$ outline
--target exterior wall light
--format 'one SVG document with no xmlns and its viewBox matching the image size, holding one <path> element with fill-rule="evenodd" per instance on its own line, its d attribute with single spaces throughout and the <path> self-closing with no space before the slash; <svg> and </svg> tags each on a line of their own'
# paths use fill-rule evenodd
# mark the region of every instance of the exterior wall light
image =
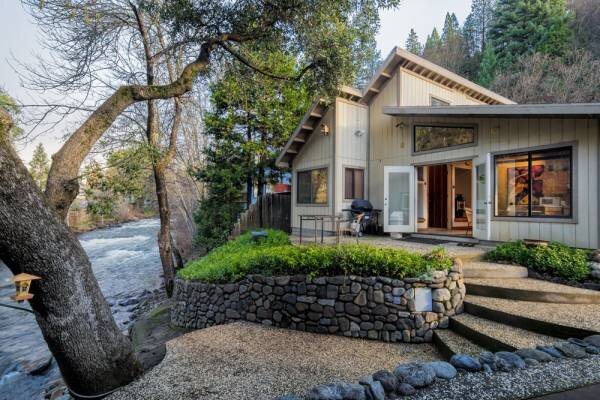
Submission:
<svg viewBox="0 0 600 400">
<path fill-rule="evenodd" d="M 324 123 L 323 122 L 320 126 L 320 133 L 324 136 L 328 136 L 330 132 L 330 129 L 328 125 Z"/>
<path fill-rule="evenodd" d="M 25 300 L 29 300 L 33 298 L 33 294 L 29 293 L 30 288 L 32 280 L 37 280 L 41 279 L 41 277 L 25 273 L 21 273 L 13 277 L 12 280 L 15 286 L 16 290 L 15 295 L 11 296 L 11 299 L 18 302 L 22 302 Z"/>
</svg>

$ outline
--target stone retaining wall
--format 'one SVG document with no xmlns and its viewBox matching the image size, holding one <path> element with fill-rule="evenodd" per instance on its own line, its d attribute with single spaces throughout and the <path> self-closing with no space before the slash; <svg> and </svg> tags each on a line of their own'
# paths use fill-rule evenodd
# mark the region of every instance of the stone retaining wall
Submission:
<svg viewBox="0 0 600 400">
<path fill-rule="evenodd" d="M 462 273 L 456 268 L 450 272 L 436 271 L 431 279 L 393 279 L 382 277 L 337 276 L 333 277 L 311 277 L 304 275 L 270 277 L 251 275 L 236 283 L 220 284 L 210 284 L 176 279 L 171 319 L 173 325 L 189 328 L 201 328 L 241 320 L 303 331 L 334 334 L 352 337 L 359 337 L 385 341 L 431 342 L 434 329 L 448 328 L 449 316 L 462 312 L 465 289 Z"/>
</svg>

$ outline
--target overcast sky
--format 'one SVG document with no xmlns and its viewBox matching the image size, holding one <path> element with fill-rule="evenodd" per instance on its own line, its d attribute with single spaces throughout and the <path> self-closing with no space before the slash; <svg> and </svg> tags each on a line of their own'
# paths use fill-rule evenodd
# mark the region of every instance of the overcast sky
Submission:
<svg viewBox="0 0 600 400">
<path fill-rule="evenodd" d="M 0 86 L 7 90 L 9 94 L 25 103 L 40 103 L 40 99 L 44 98 L 44 93 L 30 92 L 22 87 L 17 76 L 9 65 L 13 57 L 22 62 L 33 62 L 34 54 L 40 52 L 40 48 L 37 42 L 37 30 L 23 9 L 19 0 L 0 0 Z M 378 46 L 384 59 L 394 46 L 403 46 L 410 29 L 414 27 L 422 43 L 435 25 L 439 30 L 443 25 L 446 12 L 455 12 L 461 24 L 470 11 L 471 0 L 404 0 L 400 8 L 396 10 L 383 12 L 381 16 L 381 29 L 377 39 Z M 42 141 L 48 153 L 52 154 L 58 150 L 62 136 L 67 133 L 59 130 L 52 132 L 18 150 L 25 160 L 30 160 L 32 152 L 38 141 Z"/>
</svg>

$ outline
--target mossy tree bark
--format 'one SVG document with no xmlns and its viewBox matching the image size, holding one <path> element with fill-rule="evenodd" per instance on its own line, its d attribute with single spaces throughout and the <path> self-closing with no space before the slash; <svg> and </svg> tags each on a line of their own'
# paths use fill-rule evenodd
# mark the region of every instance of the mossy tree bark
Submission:
<svg viewBox="0 0 600 400">
<path fill-rule="evenodd" d="M 120 332 L 112 316 L 111 309 L 103 297 L 87 256 L 77 239 L 57 213 L 48 206 L 46 198 L 35 183 L 10 143 L 7 132 L 12 124 L 10 117 L 0 108 L 0 257 L 14 274 L 25 272 L 37 275 L 43 279 L 33 282 L 31 289 L 34 296 L 30 303 L 45 340 L 56 359 L 66 383 L 79 394 L 88 395 L 103 393 L 128 383 L 140 374 L 140 368 L 133 352 L 130 340 Z"/>
</svg>

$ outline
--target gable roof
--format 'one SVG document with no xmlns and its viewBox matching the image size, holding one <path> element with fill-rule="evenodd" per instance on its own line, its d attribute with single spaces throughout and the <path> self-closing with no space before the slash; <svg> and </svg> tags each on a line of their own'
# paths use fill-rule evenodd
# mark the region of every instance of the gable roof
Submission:
<svg viewBox="0 0 600 400">
<path fill-rule="evenodd" d="M 291 161 L 298 153 L 303 146 L 308 140 L 311 135 L 319 128 L 321 120 L 328 110 L 329 106 L 322 98 L 318 98 L 310 106 L 276 160 L 276 165 L 281 168 L 285 168 L 289 167 Z M 356 102 L 360 100 L 362 93 L 360 90 L 347 86 L 342 86 L 338 96 Z"/>
<path fill-rule="evenodd" d="M 451 89 L 457 90 L 486 104 L 517 104 L 509 99 L 485 88 L 456 74 L 421 57 L 396 46 L 390 53 L 363 92 L 361 103 L 368 104 L 379 92 L 387 80 L 391 79 L 394 73 L 399 66 L 435 82 Z"/>
<path fill-rule="evenodd" d="M 425 59 L 396 46 L 390 53 L 367 86 L 364 91 L 347 86 L 340 87 L 340 93 L 338 97 L 342 97 L 352 101 L 367 104 L 377 95 L 387 80 L 391 79 L 396 69 L 400 66 L 437 83 L 452 89 L 461 91 L 467 95 L 490 105 L 507 104 L 517 104 L 511 100 L 487 89 Z M 276 163 L 278 167 L 285 168 L 290 166 L 292 161 L 311 135 L 319 126 L 322 118 L 328 110 L 328 106 L 320 97 L 311 105 L 277 158 Z"/>
</svg>

